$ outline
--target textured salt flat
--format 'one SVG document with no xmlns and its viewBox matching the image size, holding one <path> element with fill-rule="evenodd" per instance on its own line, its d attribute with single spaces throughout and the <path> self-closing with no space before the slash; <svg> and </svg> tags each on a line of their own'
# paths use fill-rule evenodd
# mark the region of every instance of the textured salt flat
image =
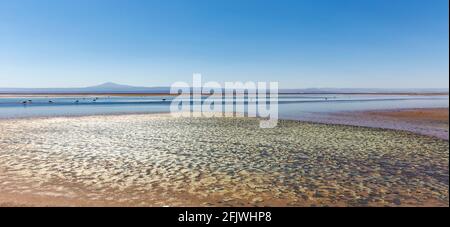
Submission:
<svg viewBox="0 0 450 227">
<path fill-rule="evenodd" d="M 260 129 L 258 119 L 240 118 L 207 119 L 203 118 L 173 118 L 168 115 L 119 115 L 115 116 L 96 116 L 63 118 L 0 120 L 0 204 L 16 206 L 25 205 L 49 206 L 71 205 L 78 206 L 115 205 L 132 206 L 311 206 L 448 206 L 449 166 L 449 141 L 399 131 L 285 121 L 281 121 L 276 129 Z"/>
</svg>

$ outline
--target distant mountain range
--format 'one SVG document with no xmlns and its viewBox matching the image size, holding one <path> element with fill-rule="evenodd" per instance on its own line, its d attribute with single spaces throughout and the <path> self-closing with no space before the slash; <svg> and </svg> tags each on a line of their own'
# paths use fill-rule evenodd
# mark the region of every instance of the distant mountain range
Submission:
<svg viewBox="0 0 450 227">
<path fill-rule="evenodd" d="M 29 94 L 38 93 L 103 93 L 142 93 L 161 94 L 170 92 L 170 87 L 142 87 L 125 85 L 108 82 L 99 85 L 79 88 L 0 88 L 0 93 L 25 93 Z M 435 89 L 434 88 L 426 89 L 422 88 L 418 89 L 394 89 L 372 88 L 309 88 L 305 89 L 280 89 L 279 93 L 449 93 L 449 88 Z"/>
<path fill-rule="evenodd" d="M 75 88 L 0 88 L 0 93 L 170 93 L 170 87 L 141 87 L 125 85 L 118 84 L 109 82 L 98 85 L 89 87 Z"/>
</svg>

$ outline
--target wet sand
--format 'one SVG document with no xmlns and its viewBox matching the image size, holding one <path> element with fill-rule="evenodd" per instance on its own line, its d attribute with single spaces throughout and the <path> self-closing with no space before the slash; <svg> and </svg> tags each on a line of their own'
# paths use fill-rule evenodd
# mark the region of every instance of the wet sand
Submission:
<svg viewBox="0 0 450 227">
<path fill-rule="evenodd" d="M 321 113 L 320 117 L 309 119 L 313 122 L 333 124 L 337 124 L 358 126 L 389 129 L 402 130 L 424 135 L 436 137 L 442 139 L 449 140 L 449 108 L 417 108 L 415 109 L 380 110 L 374 111 L 355 111 L 341 112 L 325 114 Z"/>
<path fill-rule="evenodd" d="M 248 118 L 173 118 L 166 114 L 66 117 L 0 120 L 0 205 L 5 206 L 449 206 L 449 142 L 441 139 L 414 134 L 409 132 L 351 126 L 320 124 L 284 120 L 279 122 L 279 127 L 272 129 L 260 129 L 258 119 Z"/>
<path fill-rule="evenodd" d="M 372 116 L 388 117 L 390 118 L 408 121 L 414 121 L 428 123 L 437 123 L 448 126 L 449 120 L 449 108 L 429 108 L 427 109 L 406 109 L 402 110 L 380 111 L 370 111 L 366 112 L 367 115 Z"/>
<path fill-rule="evenodd" d="M 385 126 L 386 124 L 391 126 L 386 128 L 405 130 L 425 135 L 434 136 L 443 139 L 449 140 L 449 108 L 431 108 L 423 109 L 417 108 L 415 109 L 403 109 L 397 110 L 375 111 L 357 112 L 349 115 L 366 120 Z"/>
</svg>

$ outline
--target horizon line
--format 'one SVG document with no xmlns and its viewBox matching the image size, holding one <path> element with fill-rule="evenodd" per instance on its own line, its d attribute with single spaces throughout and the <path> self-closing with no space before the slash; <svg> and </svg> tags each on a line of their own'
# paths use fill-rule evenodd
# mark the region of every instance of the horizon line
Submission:
<svg viewBox="0 0 450 227">
<path fill-rule="evenodd" d="M 108 89 L 121 88 L 123 89 L 127 87 L 130 89 L 134 89 L 139 88 L 143 89 L 166 88 L 170 88 L 170 85 L 158 85 L 154 86 L 142 85 L 136 85 L 122 84 L 111 82 L 106 82 L 100 84 L 85 86 L 71 86 L 67 87 L 63 86 L 55 87 L 4 87 L 0 86 L 0 89 L 6 89 L 10 90 L 15 89 L 82 89 L 93 88 L 91 89 L 100 88 L 108 88 L 106 85 L 116 86 L 118 87 L 109 87 Z M 430 89 L 435 90 L 449 90 L 449 87 L 403 87 L 405 88 L 397 87 L 342 87 L 319 86 L 315 87 L 306 87 L 284 88 L 278 88 L 284 90 L 292 90 L 299 89 L 303 90 L 314 89 L 359 89 L 376 90 L 380 89 L 385 90 L 426 90 Z M 188 86 L 191 88 L 193 86 Z"/>
</svg>

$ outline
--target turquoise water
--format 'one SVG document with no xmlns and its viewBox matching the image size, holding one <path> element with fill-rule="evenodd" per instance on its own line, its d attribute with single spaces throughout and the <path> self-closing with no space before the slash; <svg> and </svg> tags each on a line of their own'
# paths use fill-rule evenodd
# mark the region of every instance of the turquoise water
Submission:
<svg viewBox="0 0 450 227">
<path fill-rule="evenodd" d="M 169 112 L 171 100 L 175 97 L 167 96 L 116 97 L 85 97 L 81 96 L 65 97 L 0 97 L 0 118 L 40 117 L 55 116 L 68 116 L 125 113 L 144 113 Z M 317 114 L 324 113 L 347 111 L 358 111 L 382 109 L 417 108 L 425 108 L 448 107 L 449 103 L 448 95 L 432 96 L 381 95 L 344 95 L 340 94 L 314 95 L 307 95 L 298 94 L 294 95 L 280 95 L 278 99 L 279 105 L 279 116 L 282 118 L 294 118 L 307 119 L 309 115 L 317 117 Z M 234 103 L 243 103 L 245 104 L 245 100 L 234 100 Z M 227 103 L 233 103 L 231 100 L 226 100 Z"/>
</svg>

